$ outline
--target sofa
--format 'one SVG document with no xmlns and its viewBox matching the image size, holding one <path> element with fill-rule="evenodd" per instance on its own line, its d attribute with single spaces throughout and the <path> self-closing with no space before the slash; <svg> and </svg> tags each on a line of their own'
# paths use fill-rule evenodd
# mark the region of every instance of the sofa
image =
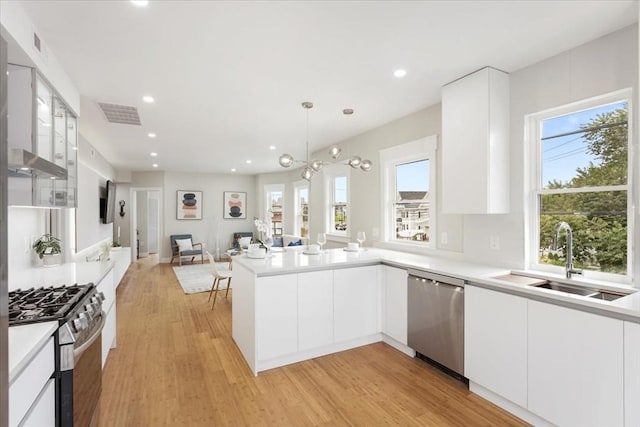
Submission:
<svg viewBox="0 0 640 427">
<path fill-rule="evenodd" d="M 274 237 L 273 247 L 288 247 L 290 243 L 294 243 L 300 241 L 300 246 L 304 246 L 309 245 L 308 238 L 294 235 L 289 235 L 285 234 L 280 237 Z"/>
</svg>

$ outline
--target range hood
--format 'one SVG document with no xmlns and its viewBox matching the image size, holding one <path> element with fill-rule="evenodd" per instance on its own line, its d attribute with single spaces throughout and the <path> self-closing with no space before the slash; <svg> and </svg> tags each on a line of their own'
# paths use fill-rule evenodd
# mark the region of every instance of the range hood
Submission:
<svg viewBox="0 0 640 427">
<path fill-rule="evenodd" d="M 57 165 L 24 149 L 10 149 L 8 162 L 9 176 L 18 177 L 28 177 L 35 176 L 54 179 L 66 180 L 68 177 L 67 169 Z"/>
</svg>

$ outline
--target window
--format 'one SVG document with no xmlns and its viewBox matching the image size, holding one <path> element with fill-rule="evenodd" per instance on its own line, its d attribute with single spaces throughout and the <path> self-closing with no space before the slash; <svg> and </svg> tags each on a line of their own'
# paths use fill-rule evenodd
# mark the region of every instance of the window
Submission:
<svg viewBox="0 0 640 427">
<path fill-rule="evenodd" d="M 305 181 L 295 183 L 294 192 L 295 203 L 294 207 L 295 211 L 295 218 L 294 233 L 302 237 L 308 237 L 309 227 L 309 184 Z"/>
<path fill-rule="evenodd" d="M 629 93 L 625 92 L 578 103 L 536 115 L 531 118 L 534 168 L 532 178 L 533 186 L 530 216 L 531 263 L 537 267 L 563 269 L 566 262 L 566 233 L 560 233 L 558 243 L 554 245 L 555 226 L 562 221 L 568 223 L 573 231 L 573 250 L 575 267 L 595 276 L 603 273 L 607 275 L 630 276 L 630 251 L 633 226 L 629 208 L 630 204 L 629 135 L 628 129 Z"/>
<path fill-rule="evenodd" d="M 395 239 L 420 242 L 430 242 L 429 171 L 429 159 L 423 159 L 417 161 L 395 165 L 395 197 L 393 209 L 395 213 Z"/>
<path fill-rule="evenodd" d="M 347 176 L 335 176 L 332 180 L 330 214 L 330 228 L 329 232 L 335 234 L 341 234 L 348 235 L 348 180 Z"/>
<path fill-rule="evenodd" d="M 271 223 L 271 232 L 274 237 L 278 237 L 283 235 L 284 211 L 284 186 L 280 184 L 270 185 L 265 186 L 265 194 L 266 216 Z"/>
<path fill-rule="evenodd" d="M 380 152 L 381 163 L 383 170 L 383 240 L 388 243 L 410 245 L 429 248 L 434 246 L 435 226 L 435 191 L 436 168 L 435 162 L 436 156 L 437 138 L 433 136 L 385 149 Z"/>
</svg>

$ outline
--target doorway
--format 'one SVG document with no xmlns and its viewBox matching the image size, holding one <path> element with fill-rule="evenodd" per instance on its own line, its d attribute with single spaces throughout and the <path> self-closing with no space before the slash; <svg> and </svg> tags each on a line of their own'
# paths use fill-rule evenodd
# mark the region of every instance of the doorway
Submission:
<svg viewBox="0 0 640 427">
<path fill-rule="evenodd" d="M 151 263 L 155 264 L 159 263 L 160 234 L 161 234 L 162 214 L 161 210 L 162 202 L 162 193 L 160 188 L 130 188 L 131 214 L 131 224 L 130 235 L 132 251 L 132 263 L 142 258 L 147 263 Z"/>
</svg>

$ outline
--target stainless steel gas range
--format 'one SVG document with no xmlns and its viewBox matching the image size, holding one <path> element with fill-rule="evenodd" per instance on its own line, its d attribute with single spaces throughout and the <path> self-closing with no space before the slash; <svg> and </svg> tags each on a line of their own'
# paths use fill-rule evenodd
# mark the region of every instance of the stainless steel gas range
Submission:
<svg viewBox="0 0 640 427">
<path fill-rule="evenodd" d="M 94 283 L 79 285 L 37 288 L 9 292 L 9 326 L 48 321 L 57 321 L 59 325 L 54 337 L 56 347 L 55 358 L 56 408 L 56 427 L 83 427 L 97 425 L 97 418 L 101 388 L 102 371 L 101 360 L 101 335 L 106 316 L 102 309 L 104 294 L 97 292 Z"/>
</svg>

